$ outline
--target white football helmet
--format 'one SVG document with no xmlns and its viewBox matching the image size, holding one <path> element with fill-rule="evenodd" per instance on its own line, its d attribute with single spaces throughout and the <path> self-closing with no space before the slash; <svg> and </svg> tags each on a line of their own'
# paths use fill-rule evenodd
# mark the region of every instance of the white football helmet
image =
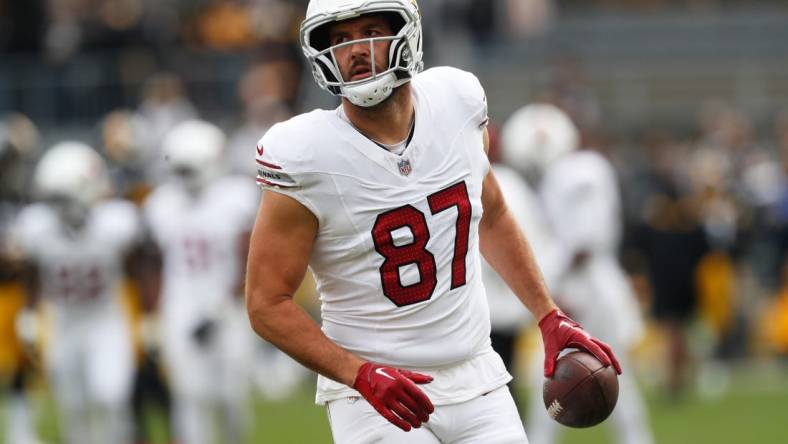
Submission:
<svg viewBox="0 0 788 444">
<path fill-rule="evenodd" d="M 208 184 L 219 177 L 223 171 L 223 154 L 226 143 L 226 137 L 223 131 L 216 126 L 208 122 L 200 120 L 190 120 L 177 125 L 166 134 L 162 143 L 162 149 L 170 171 L 176 179 L 190 192 L 199 192 Z"/>
<path fill-rule="evenodd" d="M 101 199 L 110 194 L 111 190 L 110 180 L 104 160 L 92 147 L 80 142 L 69 141 L 56 144 L 45 153 L 37 165 L 33 177 L 35 191 L 40 199 L 47 201 L 55 207 L 67 223 L 74 225 L 81 223 L 88 209 Z"/>
<path fill-rule="evenodd" d="M 531 104 L 520 109 L 510 116 L 502 128 L 501 137 L 502 158 L 508 164 L 524 174 L 530 179 L 537 180 L 550 165 L 563 156 L 579 148 L 579 131 L 568 115 L 554 105 L 546 104 Z"/>
<path fill-rule="evenodd" d="M 357 106 L 370 107 L 380 103 L 390 96 L 394 89 L 408 82 L 412 77 L 423 69 L 422 34 L 420 14 L 416 0 L 310 0 L 305 17 L 300 29 L 300 40 L 303 51 L 312 68 L 312 72 L 318 85 L 332 94 L 344 97 Z M 346 42 L 333 46 L 329 46 L 328 37 L 328 25 L 334 22 L 356 18 L 366 14 L 387 14 L 391 19 L 395 35 Z M 333 52 L 338 48 L 359 43 L 366 42 L 370 45 L 372 76 L 360 80 L 347 82 L 343 79 Z M 391 41 L 388 68 L 382 72 L 376 72 L 375 63 L 374 41 Z"/>
</svg>

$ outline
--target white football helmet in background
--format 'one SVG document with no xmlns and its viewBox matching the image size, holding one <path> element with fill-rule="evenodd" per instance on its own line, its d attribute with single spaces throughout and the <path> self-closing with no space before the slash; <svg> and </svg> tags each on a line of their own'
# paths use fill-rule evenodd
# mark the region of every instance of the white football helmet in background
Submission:
<svg viewBox="0 0 788 444">
<path fill-rule="evenodd" d="M 510 116 L 502 128 L 501 133 L 501 144 L 503 161 L 523 173 L 530 180 L 537 180 L 550 165 L 563 156 L 579 148 L 579 131 L 568 115 L 556 106 L 549 104 L 531 104 L 520 109 Z"/>
<path fill-rule="evenodd" d="M 34 187 L 38 197 L 52 204 L 68 224 L 79 225 L 83 221 L 88 209 L 101 199 L 109 195 L 111 191 L 111 186 L 105 162 L 101 156 L 91 147 L 81 142 L 68 141 L 56 144 L 45 153 L 39 162 L 34 173 Z"/>
<path fill-rule="evenodd" d="M 300 39 L 303 52 L 311 65 L 313 74 L 318 85 L 332 94 L 344 97 L 357 106 L 370 107 L 380 103 L 390 96 L 394 89 L 408 82 L 412 77 L 423 69 L 422 34 L 420 14 L 416 0 L 311 0 L 300 29 Z M 392 20 L 395 35 L 391 36 L 356 40 L 329 47 L 328 36 L 328 25 L 334 22 L 356 18 L 367 14 L 387 14 Z M 360 80 L 347 82 L 343 79 L 333 53 L 338 48 L 359 43 L 366 42 L 370 45 L 372 76 Z M 376 72 L 375 61 L 374 42 L 391 40 L 388 68 L 382 72 Z"/>
<path fill-rule="evenodd" d="M 178 181 L 182 183 L 189 192 L 198 193 L 208 184 L 221 176 L 224 168 L 223 154 L 226 143 L 226 137 L 223 131 L 216 126 L 208 122 L 200 120 L 190 120 L 177 125 L 166 134 L 162 143 L 162 149 L 170 171 Z"/>
</svg>

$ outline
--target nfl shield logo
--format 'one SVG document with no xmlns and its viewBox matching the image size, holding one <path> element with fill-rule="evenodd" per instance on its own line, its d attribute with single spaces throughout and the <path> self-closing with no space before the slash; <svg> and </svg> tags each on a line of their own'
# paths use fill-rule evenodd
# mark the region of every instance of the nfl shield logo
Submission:
<svg viewBox="0 0 788 444">
<path fill-rule="evenodd" d="M 400 174 L 404 176 L 408 176 L 411 173 L 412 169 L 409 159 L 402 159 L 398 161 L 398 166 Z"/>
</svg>

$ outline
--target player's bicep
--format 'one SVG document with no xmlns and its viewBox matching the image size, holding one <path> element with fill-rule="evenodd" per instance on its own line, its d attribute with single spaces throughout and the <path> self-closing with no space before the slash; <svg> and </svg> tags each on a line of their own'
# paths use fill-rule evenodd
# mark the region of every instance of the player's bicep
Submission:
<svg viewBox="0 0 788 444">
<path fill-rule="evenodd" d="M 318 229 L 318 220 L 307 208 L 292 197 L 269 190 L 263 193 L 250 242 L 247 269 L 247 304 L 256 306 L 270 304 L 282 299 L 292 297 L 302 281 L 306 271 Z"/>
</svg>

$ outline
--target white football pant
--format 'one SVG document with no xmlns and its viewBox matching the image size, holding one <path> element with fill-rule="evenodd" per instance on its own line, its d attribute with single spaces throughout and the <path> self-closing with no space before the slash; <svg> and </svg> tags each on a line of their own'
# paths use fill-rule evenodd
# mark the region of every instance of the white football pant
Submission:
<svg viewBox="0 0 788 444">
<path fill-rule="evenodd" d="M 240 304 L 235 304 L 222 318 L 218 319 L 210 343 L 200 346 L 193 337 L 194 323 L 173 323 L 163 326 L 164 334 L 162 349 L 174 402 L 174 433 L 181 444 L 199 444 L 212 442 L 214 434 L 214 420 L 218 412 L 221 426 L 222 444 L 242 443 L 248 419 L 248 396 L 251 380 L 250 362 L 252 358 L 254 334 L 249 326 L 245 310 Z"/>
<path fill-rule="evenodd" d="M 53 394 L 59 411 L 61 429 L 68 443 L 76 444 L 105 443 L 109 442 L 123 444 L 131 441 L 131 421 L 129 408 L 133 371 L 132 345 L 126 318 L 108 316 L 102 319 L 93 319 L 82 324 L 74 323 L 68 331 L 55 331 L 46 352 L 46 363 Z"/>
<path fill-rule="evenodd" d="M 462 403 L 436 406 L 428 421 L 420 428 L 405 432 L 387 421 L 363 398 L 343 398 L 329 402 L 326 407 L 335 444 L 442 444 L 476 444 L 480 443 L 499 444 L 524 444 L 528 443 L 521 419 L 507 386 L 505 385 L 487 394 Z"/>
</svg>

